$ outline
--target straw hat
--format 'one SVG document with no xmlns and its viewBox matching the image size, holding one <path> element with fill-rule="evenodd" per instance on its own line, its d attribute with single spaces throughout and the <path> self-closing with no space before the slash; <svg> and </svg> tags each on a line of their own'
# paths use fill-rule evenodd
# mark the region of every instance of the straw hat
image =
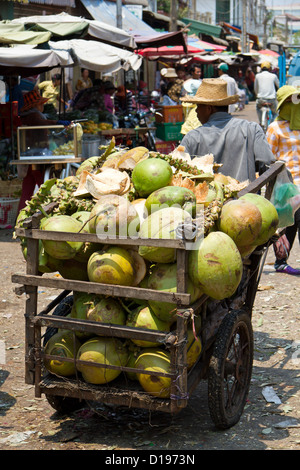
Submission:
<svg viewBox="0 0 300 470">
<path fill-rule="evenodd" d="M 298 98 L 300 94 L 300 90 L 292 86 L 286 85 L 284 85 L 277 90 L 277 103 L 278 101 L 277 108 L 277 112 L 279 109 L 285 101 L 287 99 L 291 97 L 291 96 L 295 96 Z"/>
<path fill-rule="evenodd" d="M 178 76 L 174 68 L 167 68 L 166 71 L 163 76 L 165 78 L 177 78 Z"/>
<path fill-rule="evenodd" d="M 197 104 L 203 104 L 215 106 L 225 106 L 236 103 L 239 99 L 239 94 L 231 95 L 227 95 L 227 82 L 224 80 L 216 78 L 210 78 L 208 79 L 203 79 L 201 84 L 196 93 L 195 96 L 187 96 L 180 98 L 182 102 L 187 102 Z"/>
<path fill-rule="evenodd" d="M 34 90 L 25 93 L 24 96 L 24 105 L 20 111 L 23 112 L 35 107 L 37 105 L 42 103 L 43 104 L 47 102 L 49 98 L 45 98 L 40 95 L 38 91 Z"/>
</svg>

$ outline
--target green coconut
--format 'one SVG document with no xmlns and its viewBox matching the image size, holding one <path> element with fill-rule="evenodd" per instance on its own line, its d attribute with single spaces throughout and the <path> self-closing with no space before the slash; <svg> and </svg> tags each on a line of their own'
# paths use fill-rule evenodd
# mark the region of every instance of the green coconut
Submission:
<svg viewBox="0 0 300 470">
<path fill-rule="evenodd" d="M 81 228 L 81 223 L 73 217 L 65 215 L 55 215 L 48 218 L 42 219 L 40 226 L 41 230 L 57 232 L 65 232 L 78 233 Z M 46 252 L 47 253 L 54 258 L 59 259 L 70 259 L 75 257 L 76 253 L 80 250 L 83 244 L 82 242 L 62 241 L 42 240 L 43 245 Z"/>
<path fill-rule="evenodd" d="M 262 196 L 257 194 L 249 193 L 244 195 L 239 199 L 249 201 L 255 205 L 259 210 L 261 214 L 262 219 L 262 223 L 260 231 L 258 235 L 255 240 L 256 246 L 262 245 L 268 241 L 275 233 L 278 227 L 279 223 L 279 219 L 277 211 L 275 207 L 269 200 Z"/>
<path fill-rule="evenodd" d="M 131 368 L 135 368 L 136 358 L 136 353 L 133 351 L 129 351 L 128 361 L 126 365 L 126 366 Z M 136 381 L 138 380 L 137 375 L 135 372 L 126 371 L 126 376 L 131 380 Z"/>
<path fill-rule="evenodd" d="M 138 213 L 135 208 L 125 197 L 116 195 L 107 195 L 99 198 L 91 212 L 91 218 L 89 222 L 89 233 L 96 233 L 102 236 L 115 236 L 119 235 L 126 236 L 128 235 L 128 229 L 129 225 L 136 221 L 136 223 L 139 227 L 139 218 Z"/>
<path fill-rule="evenodd" d="M 104 251 L 96 252 L 91 255 L 88 262 L 88 276 L 90 281 L 99 283 L 120 285 L 129 286 L 133 286 L 135 278 L 134 261 L 128 250 L 118 247 L 112 247 Z"/>
<path fill-rule="evenodd" d="M 241 280 L 243 269 L 242 258 L 236 245 L 230 236 L 220 231 L 216 231 L 210 233 L 202 240 L 198 249 L 190 251 L 189 255 L 188 272 L 193 283 L 204 293 L 212 298 L 220 300 L 232 296 L 236 290 Z"/>
<path fill-rule="evenodd" d="M 88 232 L 88 222 L 91 216 L 91 212 L 87 211 L 78 211 L 74 213 L 70 216 L 81 222 L 82 226 L 83 226 L 81 231 L 84 232 Z"/>
<path fill-rule="evenodd" d="M 135 344 L 130 340 L 129 339 L 127 343 L 128 357 L 128 361 L 125 367 L 129 367 L 134 369 L 135 367 L 136 360 L 141 351 L 141 348 Z M 126 376 L 131 380 L 135 381 L 139 381 L 136 373 L 135 372 L 125 371 Z"/>
<path fill-rule="evenodd" d="M 74 292 L 73 299 L 73 303 L 70 315 L 71 318 L 83 320 L 87 320 L 87 315 L 89 310 L 101 297 L 94 294 L 82 292 Z M 75 333 L 77 337 L 81 339 L 85 339 L 89 338 L 94 335 L 90 332 L 82 331 L 77 330 Z"/>
<path fill-rule="evenodd" d="M 48 273 L 53 272 L 57 269 L 52 269 L 50 262 L 51 257 L 46 253 L 42 243 L 42 240 L 39 240 L 39 254 L 38 269 L 40 273 Z M 21 243 L 22 254 L 23 254 L 25 260 L 27 260 L 27 246 L 26 239 L 23 239 Z"/>
<path fill-rule="evenodd" d="M 152 272 L 149 276 L 147 286 L 149 288 L 157 291 L 175 293 L 177 292 L 177 263 L 171 264 L 158 264 L 153 268 Z M 175 320 L 177 309 L 176 304 L 172 303 L 153 300 L 149 300 L 149 305 L 156 316 L 161 320 L 169 323 L 170 324 Z M 191 279 L 188 279 L 187 291 L 191 296 L 191 303 L 195 302 L 202 294 L 202 290 L 192 283 Z"/>
<path fill-rule="evenodd" d="M 262 226 L 262 218 L 261 213 L 257 206 L 248 200 L 242 199 L 230 201 L 223 205 L 221 213 L 218 222 L 218 226 L 219 230 L 229 235 L 238 247 L 243 246 L 247 246 L 253 244 L 260 233 Z"/>
<path fill-rule="evenodd" d="M 136 191 L 141 198 L 146 197 L 156 190 L 169 185 L 172 179 L 173 174 L 172 169 L 168 162 L 158 158 L 148 158 L 136 164 L 133 170 L 132 175 L 132 182 Z"/>
<path fill-rule="evenodd" d="M 190 214 L 181 208 L 171 207 L 159 210 L 148 216 L 144 221 L 141 226 L 139 233 L 140 238 L 147 239 L 147 238 L 160 239 L 176 239 L 176 230 L 179 225 L 190 220 L 191 218 Z M 139 254 L 148 261 L 162 263 L 170 263 L 176 260 L 176 250 L 172 248 L 151 247 L 143 245 L 139 247 Z"/>
<path fill-rule="evenodd" d="M 77 368 L 81 373 L 84 380 L 89 383 L 96 384 L 104 384 L 110 382 L 120 375 L 122 369 L 112 369 L 104 367 L 97 367 L 92 365 L 94 363 L 105 365 L 120 366 L 125 367 L 128 361 L 128 351 L 123 343 L 118 338 L 99 337 L 95 337 L 86 341 L 80 348 L 77 355 L 77 360 L 87 361 L 91 363 L 91 365 L 82 364 L 77 363 Z"/>
<path fill-rule="evenodd" d="M 82 263 L 87 263 L 89 258 L 93 252 L 98 251 L 102 249 L 102 245 L 99 243 L 88 242 L 84 242 L 81 248 L 75 256 L 76 260 Z M 91 212 L 87 211 L 78 211 L 74 213 L 73 212 L 72 217 L 73 217 L 81 222 L 82 226 L 81 233 L 89 233 L 89 221 L 91 217 Z"/>
<path fill-rule="evenodd" d="M 89 320 L 107 324 L 125 325 L 126 321 L 126 315 L 125 311 L 121 305 L 116 299 L 110 298 L 97 298 L 90 306 L 87 312 L 87 319 Z"/>
<path fill-rule="evenodd" d="M 45 346 L 45 354 L 48 355 L 60 356 L 62 359 L 44 359 L 44 364 L 47 370 L 52 373 L 57 375 L 66 377 L 74 375 L 76 371 L 75 362 L 70 362 L 64 361 L 63 358 L 75 358 L 79 349 L 81 344 L 77 338 L 73 336 L 73 332 L 66 330 L 58 330 L 48 341 Z"/>
<path fill-rule="evenodd" d="M 131 327 L 161 331 L 170 331 L 170 326 L 169 322 L 163 321 L 158 318 L 154 313 L 149 306 L 140 306 L 129 314 L 127 318 L 126 325 Z M 132 342 L 138 346 L 143 347 L 155 347 L 159 345 L 157 342 L 154 342 L 132 338 Z"/>
<path fill-rule="evenodd" d="M 171 373 L 171 360 L 169 352 L 159 348 L 144 348 L 138 356 L 135 365 L 136 369 L 142 369 L 149 372 Z M 138 381 L 144 390 L 152 396 L 163 398 L 170 398 L 171 377 L 152 375 L 137 372 Z"/>
<path fill-rule="evenodd" d="M 148 215 L 160 209 L 173 206 L 180 207 L 183 209 L 188 211 L 194 217 L 196 210 L 196 196 L 190 189 L 182 187 L 176 186 L 168 186 L 159 189 L 150 194 L 146 200 L 145 205 Z"/>
<path fill-rule="evenodd" d="M 92 156 L 84 161 L 79 167 L 76 172 L 76 177 L 78 178 L 84 170 L 91 172 L 92 172 L 94 168 L 96 168 L 99 164 L 99 160 L 100 162 L 99 156 Z"/>
</svg>

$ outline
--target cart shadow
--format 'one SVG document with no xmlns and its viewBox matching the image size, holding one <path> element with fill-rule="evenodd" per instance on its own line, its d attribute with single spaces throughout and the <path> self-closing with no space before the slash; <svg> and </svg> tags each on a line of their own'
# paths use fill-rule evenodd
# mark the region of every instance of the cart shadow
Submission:
<svg viewBox="0 0 300 470">
<path fill-rule="evenodd" d="M 9 409 L 13 407 L 16 403 L 17 400 L 12 396 L 9 393 L 0 391 L 0 416 L 5 416 Z M 9 372 L 5 370 L 1 369 L 3 370 L 0 370 L 0 387 L 2 386 L 8 377 L 9 376 Z"/>
<path fill-rule="evenodd" d="M 104 405 L 100 403 L 91 403 L 64 419 L 55 412 L 50 419 L 60 420 L 60 426 L 55 435 L 40 437 L 49 442 L 70 442 L 93 446 L 103 449 L 170 450 L 252 450 L 263 450 L 269 447 L 269 441 L 279 441 L 289 435 L 289 429 L 277 429 L 275 425 L 287 418 L 280 407 L 289 401 L 291 395 L 298 393 L 299 385 L 295 379 L 295 370 L 286 368 L 294 353 L 291 342 L 279 338 L 275 340 L 264 333 L 255 333 L 255 354 L 251 385 L 247 403 L 239 422 L 231 428 L 224 430 L 216 429 L 209 415 L 207 385 L 206 379 L 200 382 L 190 398 L 188 406 L 174 416 L 162 412 L 108 405 Z M 280 359 L 280 363 L 269 367 L 267 363 L 270 357 L 267 351 L 263 350 L 264 355 L 257 349 L 257 345 L 275 343 L 285 347 L 286 355 Z M 280 397 L 282 405 L 271 404 L 266 402 L 262 394 L 262 386 L 268 382 L 272 382 L 276 393 Z M 270 434 L 264 436 L 264 429 L 271 429 Z"/>
</svg>

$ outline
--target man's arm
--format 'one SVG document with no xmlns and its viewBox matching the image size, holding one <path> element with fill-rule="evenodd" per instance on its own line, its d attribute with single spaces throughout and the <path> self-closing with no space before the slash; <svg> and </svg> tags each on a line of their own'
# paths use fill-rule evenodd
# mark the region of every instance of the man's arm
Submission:
<svg viewBox="0 0 300 470">
<path fill-rule="evenodd" d="M 268 169 L 269 166 L 276 160 L 269 144 L 265 135 L 261 127 L 257 123 L 254 141 L 254 154 L 257 171 L 261 174 Z"/>
</svg>

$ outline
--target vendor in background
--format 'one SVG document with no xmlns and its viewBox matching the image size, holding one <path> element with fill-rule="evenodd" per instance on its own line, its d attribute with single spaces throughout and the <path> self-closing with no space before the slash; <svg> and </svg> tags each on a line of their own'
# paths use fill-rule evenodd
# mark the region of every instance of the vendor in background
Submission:
<svg viewBox="0 0 300 470">
<path fill-rule="evenodd" d="M 186 69 L 184 65 L 179 64 L 175 66 L 175 70 L 177 74 L 179 80 L 183 80 L 183 83 L 186 80 L 187 76 Z"/>
<path fill-rule="evenodd" d="M 196 63 L 193 63 L 189 69 L 189 73 L 190 77 L 188 77 L 194 79 L 198 80 L 201 80 L 202 74 L 201 66 Z"/>
<path fill-rule="evenodd" d="M 228 96 L 239 95 L 239 89 L 237 83 L 233 77 L 232 77 L 228 74 L 229 70 L 229 67 L 227 63 L 222 63 L 218 65 L 218 72 L 219 78 L 227 82 L 227 92 Z M 230 114 L 231 113 L 237 110 L 237 104 L 230 104 L 228 108 Z"/>
<path fill-rule="evenodd" d="M 134 99 L 132 91 L 126 89 L 124 85 L 122 85 L 117 87 L 117 90 L 114 96 L 114 103 L 116 115 L 117 114 L 132 113 L 134 108 Z"/>
<path fill-rule="evenodd" d="M 245 73 L 245 81 L 247 85 L 248 89 L 252 95 L 252 99 L 254 96 L 254 86 L 255 76 L 254 72 L 253 72 L 251 67 L 248 67 Z"/>
<path fill-rule="evenodd" d="M 80 90 L 84 90 L 93 86 L 93 83 L 90 77 L 89 76 L 89 70 L 84 68 L 82 69 L 81 70 L 81 76 L 77 81 L 76 87 L 75 88 L 76 92 L 79 92 Z"/>
<path fill-rule="evenodd" d="M 59 102 L 67 109 L 69 104 L 65 102 L 61 96 L 60 90 L 61 86 L 61 74 L 54 74 L 49 81 L 44 81 L 38 84 L 36 88 L 39 90 L 44 98 L 47 98 L 47 105 L 45 106 L 44 113 L 54 118 L 57 116 L 57 111 L 59 108 Z"/>
<path fill-rule="evenodd" d="M 174 68 L 167 68 L 163 75 L 166 85 L 162 90 L 163 98 L 162 105 L 164 106 L 171 105 L 175 105 L 179 103 L 179 100 L 182 95 L 181 94 L 183 84 L 183 80 L 178 79 L 177 73 Z"/>
<path fill-rule="evenodd" d="M 181 135 L 185 135 L 191 130 L 195 129 L 202 125 L 198 118 L 197 113 L 197 104 L 187 103 L 183 102 L 182 104 L 184 112 L 185 120 L 181 128 Z M 193 79 L 189 79 L 184 82 L 183 88 L 185 92 L 185 96 L 195 96 L 196 93 L 202 81 Z"/>
<path fill-rule="evenodd" d="M 72 101 L 71 99 L 70 106 L 72 109 L 83 111 L 91 109 L 104 110 L 105 107 L 104 102 L 104 82 L 100 79 L 95 79 L 92 87 L 80 90 L 74 97 Z"/>
<path fill-rule="evenodd" d="M 35 89 L 24 94 L 24 105 L 20 113 L 20 117 L 22 126 L 48 126 L 59 124 L 67 125 L 71 122 L 47 119 L 44 113 L 44 105 L 49 99 L 41 96 Z M 42 165 L 40 170 L 33 170 L 31 165 L 18 165 L 18 177 L 23 178 L 22 187 L 22 192 L 19 204 L 19 210 L 25 207 L 26 201 L 30 199 L 34 192 L 35 186 L 39 186 L 43 183 L 44 175 L 44 170 Z M 45 132 L 43 129 L 32 131 L 29 130 L 26 136 L 26 146 L 30 148 L 34 146 L 38 137 L 39 142 L 45 142 L 45 147 L 48 147 L 47 127 L 45 127 Z"/>
<path fill-rule="evenodd" d="M 106 109 L 109 113 L 114 114 L 114 102 L 113 97 L 117 89 L 111 81 L 105 81 L 104 84 L 104 104 Z"/>
</svg>

